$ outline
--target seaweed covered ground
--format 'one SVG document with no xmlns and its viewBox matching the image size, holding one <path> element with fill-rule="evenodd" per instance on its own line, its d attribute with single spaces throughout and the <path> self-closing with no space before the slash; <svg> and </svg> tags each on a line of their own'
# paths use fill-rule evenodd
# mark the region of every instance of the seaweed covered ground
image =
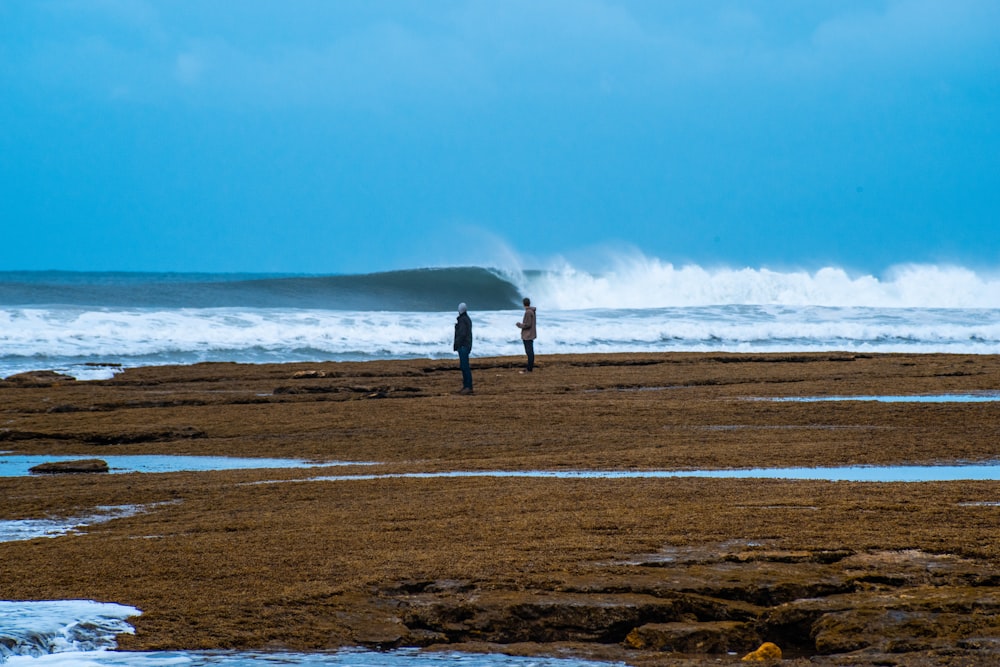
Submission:
<svg viewBox="0 0 1000 667">
<path fill-rule="evenodd" d="M 0 543 L 0 599 L 93 599 L 137 606 L 136 635 L 120 638 L 123 649 L 418 647 L 589 657 L 641 665 L 729 664 L 767 640 L 780 646 L 787 664 L 852 665 L 992 665 L 1000 662 L 1000 481 L 899 483 L 690 478 L 471 476 L 409 476 L 405 473 L 464 472 L 674 470 L 994 462 L 1000 459 L 1000 403 L 775 402 L 767 398 L 991 392 L 1000 389 L 1000 357 L 979 355 L 743 354 L 662 354 L 540 356 L 535 373 L 521 375 L 519 358 L 473 359 L 475 395 L 463 397 L 457 362 L 434 360 L 262 365 L 214 364 L 127 369 L 109 380 L 82 382 L 42 372 L 0 381 L 0 451 L 93 459 L 121 453 L 282 457 L 357 463 L 333 468 L 0 477 L 0 519 L 83 516 L 99 507 L 137 505 L 142 511 L 64 537 Z"/>
</svg>

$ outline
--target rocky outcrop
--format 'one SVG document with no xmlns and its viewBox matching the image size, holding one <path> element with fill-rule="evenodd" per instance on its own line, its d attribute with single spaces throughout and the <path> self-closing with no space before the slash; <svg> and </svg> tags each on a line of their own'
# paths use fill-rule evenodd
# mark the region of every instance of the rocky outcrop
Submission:
<svg viewBox="0 0 1000 667">
<path fill-rule="evenodd" d="M 954 655 L 975 661 L 985 656 L 1000 659 L 1000 590 L 983 563 L 951 555 L 911 551 L 852 553 L 847 551 L 791 552 L 728 549 L 724 546 L 634 563 L 605 577 L 565 581 L 558 590 L 481 590 L 471 582 L 404 582 L 377 592 L 383 616 L 347 619 L 359 644 L 379 648 L 480 643 L 507 645 L 614 645 L 623 651 L 649 654 L 743 656 L 747 662 L 775 662 L 785 655 L 808 656 L 813 664 L 931 664 L 947 664 Z"/>
<path fill-rule="evenodd" d="M 50 387 L 59 383 L 76 382 L 74 377 L 49 370 L 40 370 L 19 373 L 7 377 L 3 381 L 22 387 Z"/>
<path fill-rule="evenodd" d="M 752 624 L 733 621 L 721 621 L 695 622 L 650 623 L 634 629 L 626 636 L 625 643 L 628 647 L 642 650 L 665 651 L 678 653 L 725 654 L 740 650 L 745 646 L 759 642 L 759 638 Z"/>
<path fill-rule="evenodd" d="M 109 466 L 104 460 L 98 459 L 85 459 L 81 460 L 58 461 L 43 463 L 30 468 L 29 472 L 35 474 L 83 473 L 105 473 L 109 472 Z"/>
<path fill-rule="evenodd" d="M 301 370 L 294 373 L 293 372 L 292 379 L 300 379 L 323 378 L 327 377 L 327 372 L 322 370 Z"/>
</svg>

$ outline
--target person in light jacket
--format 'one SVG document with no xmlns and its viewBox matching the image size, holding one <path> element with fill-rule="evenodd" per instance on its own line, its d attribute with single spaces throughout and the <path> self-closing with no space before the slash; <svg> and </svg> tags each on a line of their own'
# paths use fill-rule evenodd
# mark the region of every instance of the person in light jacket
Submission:
<svg viewBox="0 0 1000 667">
<path fill-rule="evenodd" d="M 533 371 L 534 359 L 533 343 L 537 336 L 536 327 L 536 308 L 530 305 L 530 298 L 524 297 L 523 302 L 525 309 L 522 321 L 516 324 L 521 331 L 521 337 L 527 357 L 527 362 L 526 369 L 521 373 L 529 373 Z"/>
<path fill-rule="evenodd" d="M 473 394 L 473 385 L 469 358 L 473 341 L 471 320 L 467 312 L 467 305 L 461 302 L 458 306 L 458 315 L 455 326 L 454 351 L 458 352 L 463 381 L 463 388 L 457 393 L 464 394 Z"/>
</svg>

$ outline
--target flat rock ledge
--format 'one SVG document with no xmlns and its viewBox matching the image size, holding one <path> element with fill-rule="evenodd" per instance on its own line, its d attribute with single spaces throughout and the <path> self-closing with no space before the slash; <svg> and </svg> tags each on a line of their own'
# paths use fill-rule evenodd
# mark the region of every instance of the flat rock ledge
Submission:
<svg viewBox="0 0 1000 667">
<path fill-rule="evenodd" d="M 406 646 L 444 648 L 485 645 L 527 654 L 566 652 L 642 665 L 653 664 L 738 664 L 761 659 L 748 655 L 764 643 L 775 643 L 789 664 L 874 666 L 975 666 L 1000 664 L 1000 576 L 973 559 L 915 551 L 885 552 L 776 552 L 700 554 L 682 562 L 649 562 L 636 567 L 629 576 L 586 577 L 567 581 L 550 590 L 480 588 L 475 582 L 409 581 L 378 590 L 376 609 L 343 616 L 357 644 L 380 650 Z"/>
<path fill-rule="evenodd" d="M 75 377 L 49 370 L 41 370 L 39 371 L 29 371 L 16 374 L 7 377 L 2 381 L 22 387 L 49 387 L 64 383 L 76 383 Z"/>
<path fill-rule="evenodd" d="M 105 473 L 109 472 L 109 467 L 106 461 L 99 459 L 84 459 L 82 460 L 58 461 L 44 463 L 31 467 L 28 471 L 33 474 L 56 474 L 71 473 L 75 474 L 84 473 Z"/>
</svg>

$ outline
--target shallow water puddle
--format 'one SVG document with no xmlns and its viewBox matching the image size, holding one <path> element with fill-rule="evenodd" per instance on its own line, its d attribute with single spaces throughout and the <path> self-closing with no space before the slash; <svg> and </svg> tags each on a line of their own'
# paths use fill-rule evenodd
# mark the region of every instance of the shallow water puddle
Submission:
<svg viewBox="0 0 1000 667">
<path fill-rule="evenodd" d="M 148 473 L 193 472 L 229 470 L 282 468 L 280 469 L 357 465 L 374 465 L 370 462 L 318 462 L 290 459 L 264 458 L 246 458 L 211 456 L 143 455 L 112 455 L 98 457 L 108 463 L 111 473 L 124 473 L 137 472 Z M 9 455 L 0 455 L 0 477 L 29 476 L 29 469 L 43 463 L 76 460 L 95 457 L 89 456 Z"/>
<path fill-rule="evenodd" d="M 149 506 L 123 505 L 125 506 L 108 506 L 98 507 L 92 515 L 64 518 L 0 520 L 0 542 L 27 540 L 42 537 L 53 538 L 79 531 L 86 526 L 109 521 L 114 519 L 132 516 L 149 509 Z"/>
<path fill-rule="evenodd" d="M 995 402 L 1000 401 L 1000 392 L 989 392 L 951 393 L 926 395 L 864 395 L 852 396 L 848 395 L 797 397 L 780 397 L 756 399 L 751 400 L 764 400 L 776 402 L 817 402 L 840 401 L 861 401 L 895 403 L 966 403 Z"/>
<path fill-rule="evenodd" d="M 183 665 L 193 667 L 250 667 L 261 664 L 284 665 L 356 667 L 436 667 L 441 666 L 484 667 L 609 667 L 613 665 L 624 667 L 623 663 L 612 663 L 550 658 L 529 658 L 492 654 L 467 654 L 452 652 L 423 653 L 413 650 L 378 652 L 359 650 L 302 653 L 284 652 L 230 651 L 115 652 L 117 634 L 134 634 L 134 630 L 127 622 L 129 618 L 141 615 L 141 611 L 133 607 L 85 600 L 62 600 L 58 601 L 0 601 L 0 618 L 4 619 L 0 632 L 0 662 L 8 666 L 113 667 L 162 667 Z"/>
<path fill-rule="evenodd" d="M 1000 480 L 1000 461 L 985 464 L 969 465 L 889 466 L 855 466 L 816 468 L 769 468 L 714 470 L 691 470 L 679 471 L 657 470 L 635 471 L 592 471 L 572 470 L 550 471 L 451 471 L 447 472 L 345 475 L 316 477 L 308 480 L 289 480 L 294 481 L 343 481 L 397 478 L 497 477 L 526 478 L 587 479 L 635 479 L 692 477 L 701 478 L 771 479 L 870 482 L 915 482 L 981 480 L 993 481 Z"/>
</svg>

